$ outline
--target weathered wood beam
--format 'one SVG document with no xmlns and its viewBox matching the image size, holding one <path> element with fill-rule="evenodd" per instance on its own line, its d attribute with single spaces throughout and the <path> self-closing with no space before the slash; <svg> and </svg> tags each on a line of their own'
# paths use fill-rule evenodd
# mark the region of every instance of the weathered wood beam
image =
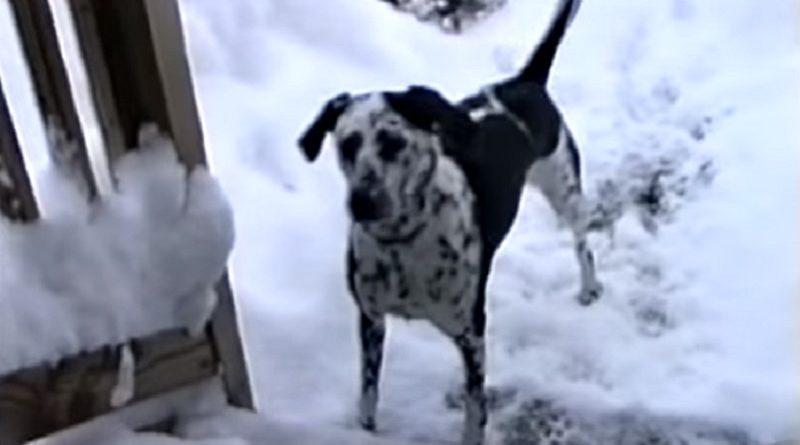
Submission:
<svg viewBox="0 0 800 445">
<path fill-rule="evenodd" d="M 96 351 L 63 359 L 53 366 L 44 365 L 18 371 L 0 379 L 0 445 L 16 445 L 77 424 L 112 411 L 116 408 L 111 405 L 111 394 L 117 384 L 122 345 L 106 347 Z M 207 336 L 189 337 L 184 331 L 175 330 L 160 333 L 128 343 L 135 359 L 135 383 L 133 396 L 129 403 L 133 403 L 204 381 L 218 373 L 218 360 Z"/>
</svg>

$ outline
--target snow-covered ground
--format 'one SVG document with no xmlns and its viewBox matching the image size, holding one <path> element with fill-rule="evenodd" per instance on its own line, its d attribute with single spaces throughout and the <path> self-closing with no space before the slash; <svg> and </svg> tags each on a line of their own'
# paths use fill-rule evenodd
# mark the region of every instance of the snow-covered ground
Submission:
<svg viewBox="0 0 800 445">
<path fill-rule="evenodd" d="M 749 0 L 663 1 L 585 1 L 556 61 L 551 89 L 580 142 L 590 195 L 609 189 L 619 214 L 612 235 L 602 231 L 592 238 L 607 294 L 599 304 L 588 309 L 576 307 L 571 297 L 578 283 L 567 236 L 537 193 L 528 193 L 517 225 L 499 256 L 491 284 L 489 381 L 514 398 L 492 414 L 498 429 L 529 398 L 542 397 L 569 408 L 603 412 L 628 411 L 735 427 L 767 442 L 786 436 L 797 418 L 798 382 L 796 331 L 798 192 L 798 47 L 794 31 L 796 12 L 792 1 L 753 2 Z M 403 87 L 412 82 L 433 85 L 454 99 L 513 71 L 529 53 L 548 20 L 555 2 L 510 1 L 507 7 L 461 36 L 447 35 L 377 1 L 328 0 L 246 1 L 184 0 L 185 20 L 213 164 L 235 208 L 239 241 L 232 258 L 236 292 L 243 305 L 247 341 L 262 411 L 270 416 L 321 425 L 351 425 L 357 384 L 354 309 L 345 289 L 343 253 L 346 224 L 343 187 L 329 149 L 315 166 L 304 163 L 295 140 L 325 99 L 339 92 Z M 458 384 L 459 361 L 449 342 L 424 323 L 392 322 L 379 419 L 380 435 L 440 443 L 454 440 L 462 415 L 445 404 L 446 393 Z M 648 214 L 643 199 L 663 204 Z"/>
<path fill-rule="evenodd" d="M 591 238 L 607 293 L 590 309 L 576 306 L 577 272 L 568 237 L 536 191 L 527 192 L 517 224 L 500 253 L 490 285 L 489 382 L 502 396 L 490 419 L 496 443 L 536 443 L 532 422 L 570 419 L 577 443 L 634 444 L 655 436 L 667 443 L 711 444 L 774 443 L 797 434 L 800 397 L 797 335 L 798 255 L 798 137 L 800 53 L 795 33 L 797 10 L 793 1 L 711 0 L 585 1 L 561 48 L 550 86 L 581 147 L 587 192 L 596 199 L 603 228 Z M 355 311 L 344 281 L 344 187 L 329 149 L 314 166 L 304 162 L 295 140 L 326 98 L 343 91 L 402 88 L 411 83 L 431 84 L 454 99 L 513 72 L 532 50 L 556 3 L 515 0 L 462 35 L 446 34 L 376 0 L 181 0 L 212 167 L 234 208 L 237 241 L 232 258 L 232 279 L 243 310 L 245 337 L 261 410 L 274 428 L 299 424 L 313 430 L 352 429 L 357 388 Z M 391 323 L 378 424 L 380 437 L 426 443 L 455 443 L 462 416 L 448 394 L 459 385 L 460 363 L 451 344 L 425 323 Z M 264 443 L 236 413 L 187 428 L 187 436 L 208 444 Z M 173 443 L 166 439 L 133 435 L 114 439 L 126 444 Z"/>
</svg>

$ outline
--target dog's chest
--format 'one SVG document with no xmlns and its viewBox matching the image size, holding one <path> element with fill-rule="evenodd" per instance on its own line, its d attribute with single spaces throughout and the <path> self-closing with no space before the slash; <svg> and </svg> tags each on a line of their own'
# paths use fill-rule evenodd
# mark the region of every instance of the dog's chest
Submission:
<svg viewBox="0 0 800 445">
<path fill-rule="evenodd" d="M 456 332 L 465 326 L 470 316 L 470 311 L 477 296 L 481 247 L 480 234 L 474 216 L 474 197 L 461 171 L 455 165 L 440 167 L 431 190 L 427 195 L 428 212 L 409 224 L 414 236 L 409 239 L 397 238 L 389 240 L 375 235 L 361 225 L 354 225 L 351 234 L 351 247 L 354 261 L 352 275 L 357 302 L 363 311 L 372 316 L 380 316 L 387 313 L 413 319 L 428 319 L 443 330 Z M 415 234 L 412 229 L 422 227 Z"/>
</svg>

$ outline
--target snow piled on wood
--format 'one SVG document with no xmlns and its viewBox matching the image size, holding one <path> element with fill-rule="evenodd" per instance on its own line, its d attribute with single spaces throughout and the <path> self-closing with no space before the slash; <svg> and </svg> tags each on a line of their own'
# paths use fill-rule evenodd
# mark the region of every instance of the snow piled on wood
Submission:
<svg viewBox="0 0 800 445">
<path fill-rule="evenodd" d="M 0 374 L 172 328 L 185 327 L 197 331 L 208 318 L 215 303 L 214 293 L 209 291 L 224 269 L 234 241 L 232 212 L 218 184 L 205 169 L 199 168 L 188 174 L 178 161 L 169 141 L 151 135 L 143 140 L 141 149 L 124 156 L 116 166 L 119 182 L 117 191 L 96 204 L 88 204 L 71 175 L 56 167 L 43 171 L 35 180 L 42 195 L 43 215 L 41 220 L 31 224 L 16 224 L 0 219 L 0 336 L 2 343 Z"/>
</svg>

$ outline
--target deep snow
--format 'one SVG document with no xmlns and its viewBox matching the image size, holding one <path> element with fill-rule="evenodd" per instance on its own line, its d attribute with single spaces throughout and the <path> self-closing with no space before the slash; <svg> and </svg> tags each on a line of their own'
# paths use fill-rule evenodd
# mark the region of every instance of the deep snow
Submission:
<svg viewBox="0 0 800 445">
<path fill-rule="evenodd" d="M 537 193 L 528 193 L 517 225 L 498 257 L 491 284 L 489 381 L 518 395 L 511 406 L 494 414 L 496 424 L 533 395 L 604 412 L 628 409 L 731 425 L 766 440 L 784 437 L 796 418 L 798 397 L 795 299 L 797 293 L 797 164 L 798 63 L 792 2 L 709 1 L 585 2 L 558 55 L 551 88 L 581 146 L 588 193 L 598 195 L 605 184 L 618 208 L 612 235 L 604 231 L 592 238 L 607 296 L 590 310 L 576 307 L 571 298 L 578 281 L 567 236 Z M 378 2 L 316 1 L 220 3 L 208 0 L 185 0 L 186 25 L 213 162 L 235 207 L 240 240 L 233 257 L 237 294 L 243 303 L 246 335 L 263 412 L 315 424 L 351 425 L 357 380 L 354 311 L 344 286 L 343 263 L 345 228 L 343 186 L 329 151 L 314 165 L 306 165 L 296 147 L 296 138 L 325 99 L 339 92 L 403 87 L 413 82 L 433 85 L 454 99 L 514 71 L 531 50 L 556 2 L 514 2 L 462 36 L 446 35 Z M 459 365 L 452 345 L 423 323 L 392 322 L 379 423 L 382 435 L 438 442 L 454 438 L 462 415 L 444 406 L 445 393 L 458 383 Z M 640 199 L 645 182 L 656 176 L 663 209 L 649 215 Z"/>
</svg>

